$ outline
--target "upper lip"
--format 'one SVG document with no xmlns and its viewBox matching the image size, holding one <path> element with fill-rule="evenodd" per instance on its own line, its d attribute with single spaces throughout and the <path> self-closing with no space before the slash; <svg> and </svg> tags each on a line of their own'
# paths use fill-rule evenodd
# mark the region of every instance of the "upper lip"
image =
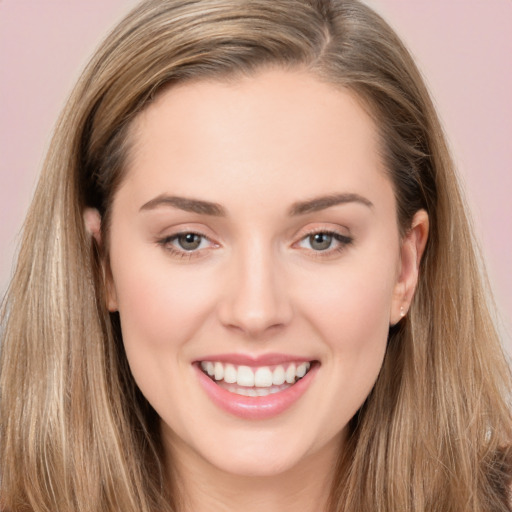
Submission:
<svg viewBox="0 0 512 512">
<path fill-rule="evenodd" d="M 288 363 L 294 363 L 311 362 L 315 360 L 314 358 L 277 353 L 273 353 L 254 355 L 246 354 L 226 353 L 224 354 L 217 354 L 207 355 L 196 360 L 195 362 L 198 363 L 202 361 L 229 363 L 240 366 L 241 365 L 252 367 L 278 365 Z"/>
</svg>

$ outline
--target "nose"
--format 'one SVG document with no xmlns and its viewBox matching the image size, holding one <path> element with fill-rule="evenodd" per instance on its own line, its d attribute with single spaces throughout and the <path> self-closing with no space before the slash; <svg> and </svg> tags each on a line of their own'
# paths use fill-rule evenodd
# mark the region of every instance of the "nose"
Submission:
<svg viewBox="0 0 512 512">
<path fill-rule="evenodd" d="M 219 317 L 222 324 L 231 329 L 235 329 L 252 338 L 262 337 L 271 330 L 281 329 L 289 323 L 293 314 L 293 310 L 290 298 L 287 292 L 285 274 L 279 264 L 278 257 L 273 251 L 262 242 L 253 241 L 244 248 L 237 250 L 230 262 L 225 285 L 225 293 L 218 306 Z"/>
</svg>

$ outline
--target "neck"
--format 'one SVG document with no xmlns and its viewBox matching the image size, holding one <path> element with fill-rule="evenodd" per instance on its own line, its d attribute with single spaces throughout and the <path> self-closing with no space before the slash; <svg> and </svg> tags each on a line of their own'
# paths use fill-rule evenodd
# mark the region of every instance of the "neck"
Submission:
<svg viewBox="0 0 512 512">
<path fill-rule="evenodd" d="M 172 481 L 179 498 L 178 512 L 233 512 L 242 510 L 246 512 L 323 512 L 327 509 L 340 442 L 337 437 L 319 451 L 305 458 L 298 464 L 280 473 L 266 476 L 246 476 L 226 472 L 212 465 L 187 446 L 172 446 Z"/>
</svg>

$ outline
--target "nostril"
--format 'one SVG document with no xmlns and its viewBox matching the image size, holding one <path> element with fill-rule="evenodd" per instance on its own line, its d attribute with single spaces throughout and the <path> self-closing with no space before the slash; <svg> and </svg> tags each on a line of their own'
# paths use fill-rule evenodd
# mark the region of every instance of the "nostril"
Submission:
<svg viewBox="0 0 512 512">
<path fill-rule="evenodd" d="M 247 335 L 255 338 L 284 328 L 290 321 L 292 317 L 291 308 L 285 304 L 277 304 L 275 300 L 265 304 L 258 304 L 253 301 L 249 302 L 238 299 L 231 304 L 224 304 L 220 309 L 220 319 L 222 324 L 231 329 L 240 331 Z"/>
</svg>

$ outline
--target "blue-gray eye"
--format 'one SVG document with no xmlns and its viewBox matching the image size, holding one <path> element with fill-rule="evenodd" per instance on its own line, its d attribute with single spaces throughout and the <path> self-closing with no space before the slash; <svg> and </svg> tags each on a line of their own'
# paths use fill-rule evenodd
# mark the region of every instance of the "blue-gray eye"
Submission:
<svg viewBox="0 0 512 512">
<path fill-rule="evenodd" d="M 321 233 L 316 233 L 309 236 L 308 239 L 311 248 L 317 251 L 323 251 L 329 249 L 331 246 L 334 238 L 332 234 L 320 232 Z"/>
<path fill-rule="evenodd" d="M 175 236 L 175 239 L 180 248 L 186 251 L 191 251 L 195 250 L 199 248 L 203 239 L 202 236 L 195 233 L 186 233 Z"/>
</svg>

